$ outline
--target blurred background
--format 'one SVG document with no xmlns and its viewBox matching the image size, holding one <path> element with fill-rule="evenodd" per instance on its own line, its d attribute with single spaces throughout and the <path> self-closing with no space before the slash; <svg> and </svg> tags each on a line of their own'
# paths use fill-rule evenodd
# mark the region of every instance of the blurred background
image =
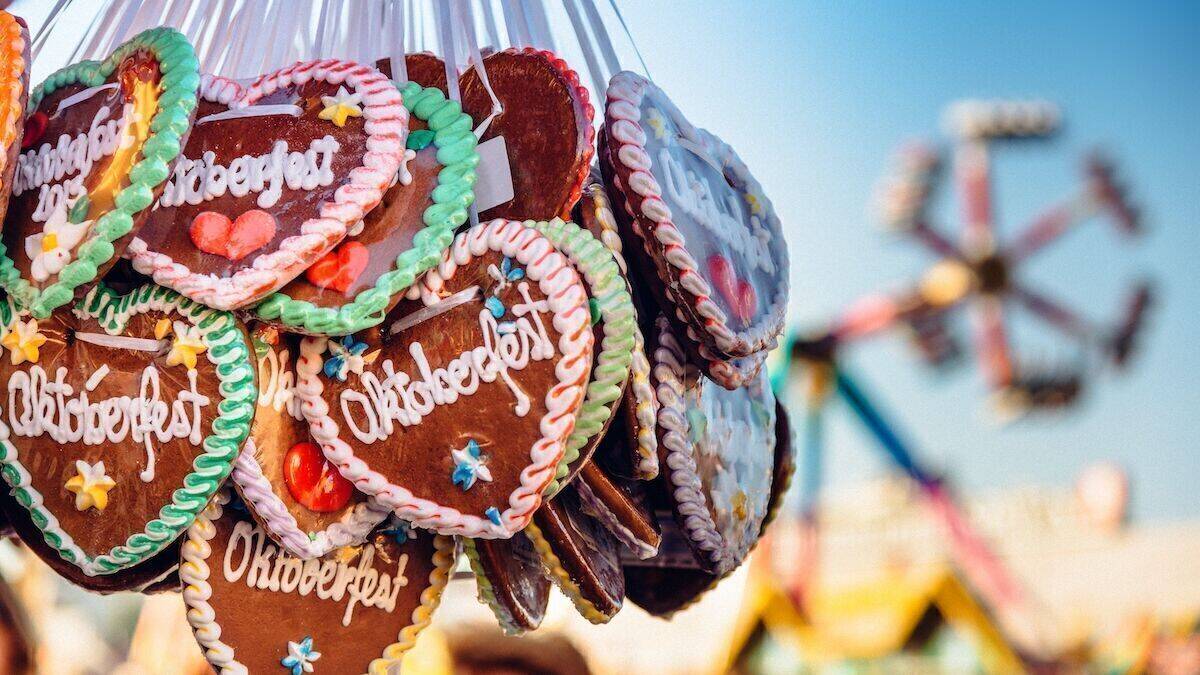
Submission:
<svg viewBox="0 0 1200 675">
<path fill-rule="evenodd" d="M 864 295 L 908 288 L 937 258 L 883 223 L 878 200 L 898 150 L 915 140 L 926 142 L 948 162 L 930 199 L 930 220 L 955 239 L 963 227 L 962 204 L 950 169 L 956 140 L 943 123 L 949 105 L 963 99 L 1044 100 L 1058 106 L 1062 128 L 1050 138 L 992 144 L 992 203 L 998 239 L 1011 239 L 1041 212 L 1080 189 L 1087 153 L 1100 148 L 1111 160 L 1141 215 L 1142 234 L 1131 238 L 1101 218 L 1065 235 L 1020 269 L 1020 277 L 1096 322 L 1119 322 L 1134 283 L 1152 281 L 1155 301 L 1130 361 L 1120 369 L 1099 361 L 1047 326 L 1027 318 L 1012 319 L 1008 338 L 1021 360 L 1049 371 L 1079 368 L 1086 378 L 1075 406 L 1019 416 L 1001 415 L 973 353 L 967 316 L 955 316 L 947 326 L 962 337 L 962 359 L 942 368 L 921 363 L 902 329 L 848 344 L 838 355 L 931 471 L 951 483 L 964 511 L 1024 593 L 1018 616 L 1004 616 L 966 575 L 945 533 L 916 490 L 840 401 L 826 407 L 820 482 L 799 467 L 785 513 L 753 562 L 669 624 L 629 606 L 608 626 L 587 626 L 557 597 L 542 640 L 563 640 L 531 649 L 547 654 L 582 653 L 596 672 L 1006 672 L 1020 653 L 1052 670 L 1200 672 L 1200 424 L 1200 321 L 1200 194 L 1200 3 L 973 2 L 881 3 L 661 1 L 619 3 L 648 73 L 697 125 L 713 130 L 735 147 L 763 185 L 784 222 L 792 264 L 789 326 L 799 338 L 820 332 Z M 55 637 L 96 635 L 82 651 L 109 654 L 99 669 L 80 658 L 49 672 L 105 672 L 121 660 L 141 602 L 135 596 L 99 599 L 66 588 L 37 592 L 69 598 L 64 616 L 49 622 Z M 414 653 L 412 671 L 437 668 L 490 618 L 467 582 L 452 584 L 435 628 Z M 804 363 L 775 359 L 799 435 L 806 402 Z M 130 672 L 170 672 L 177 655 L 168 651 L 122 666 Z M 8 11 L 27 17 L 34 31 L 51 2 L 16 0 Z M 11 580 L 37 577 L 18 551 L 2 559 Z M 178 635 L 191 639 L 172 600 L 155 598 Z M 61 31 L 85 27 L 91 16 L 64 16 Z M 74 45 L 50 45 L 43 57 L 64 60 Z M 804 520 L 810 490 L 820 485 L 820 505 Z M 563 655 L 537 667 L 548 673 L 573 660 Z M 636 63 L 631 44 L 620 44 L 622 61 Z"/>
</svg>

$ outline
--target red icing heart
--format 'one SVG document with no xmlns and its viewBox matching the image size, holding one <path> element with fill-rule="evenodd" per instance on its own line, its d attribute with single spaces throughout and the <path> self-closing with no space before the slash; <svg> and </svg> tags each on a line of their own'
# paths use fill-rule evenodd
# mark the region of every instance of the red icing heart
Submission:
<svg viewBox="0 0 1200 675">
<path fill-rule="evenodd" d="M 757 297 L 755 289 L 749 281 L 739 278 L 730 261 L 724 255 L 714 254 L 708 257 L 707 261 L 709 272 L 716 290 L 731 308 L 734 315 L 744 324 L 748 324 L 753 318 L 757 305 Z"/>
<path fill-rule="evenodd" d="M 300 442 L 290 448 L 284 457 L 284 481 L 292 497 L 303 506 L 315 512 L 334 512 L 345 506 L 351 497 L 353 487 L 326 459 L 317 445 L 310 442 Z"/>
<path fill-rule="evenodd" d="M 241 259 L 270 242 L 274 238 L 276 231 L 276 220 L 271 214 L 254 208 L 245 212 L 232 221 L 225 215 L 210 211 L 201 212 L 193 220 L 190 231 L 190 235 L 194 244 L 202 251 L 236 261 Z"/>
<path fill-rule="evenodd" d="M 41 139 L 48 125 L 48 117 L 46 113 L 40 110 L 27 117 L 24 128 L 21 146 L 22 150 L 26 150 L 37 144 Z"/>
<path fill-rule="evenodd" d="M 344 244 L 337 249 L 328 253 L 306 271 L 306 278 L 313 284 L 321 288 L 330 289 L 346 293 L 363 272 L 369 260 L 368 248 L 360 242 L 352 241 Z"/>
</svg>

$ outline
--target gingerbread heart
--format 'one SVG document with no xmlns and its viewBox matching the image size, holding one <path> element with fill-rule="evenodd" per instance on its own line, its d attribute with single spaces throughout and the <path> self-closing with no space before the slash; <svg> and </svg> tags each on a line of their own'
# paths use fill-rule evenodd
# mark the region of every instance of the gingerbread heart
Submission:
<svg viewBox="0 0 1200 675">
<path fill-rule="evenodd" d="M 42 321 L 19 315 L 6 324 L 0 373 L 9 393 L 0 428 L 0 464 L 17 500 L 39 525 L 46 543 L 88 575 L 111 574 L 144 562 L 179 537 L 226 478 L 249 432 L 254 413 L 255 380 L 244 330 L 232 315 L 205 307 L 149 283 L 122 297 L 100 284 L 72 308 L 61 308 Z"/>
<path fill-rule="evenodd" d="M 23 20 L 0 10 L 0 95 L 0 221 L 5 214 L 10 196 L 18 156 L 23 147 L 23 134 L 26 123 L 25 110 L 29 94 L 29 79 L 30 55 L 28 30 Z M 31 138 L 39 137 L 44 131 L 44 126 L 41 131 L 35 131 Z M 44 123 L 47 118 L 42 113 L 37 119 Z"/>
<path fill-rule="evenodd" d="M 185 37 L 171 28 L 147 30 L 122 45 L 101 63 L 86 61 L 60 70 L 33 91 L 29 102 L 30 120 L 23 143 L 27 149 L 17 158 L 12 194 L 0 239 L 0 286 L 39 320 L 74 299 L 75 290 L 102 275 L 115 261 L 126 245 L 126 235 L 139 229 L 148 216 L 148 208 L 161 193 L 171 165 L 188 136 L 195 110 L 199 80 L 195 54 Z"/>
<path fill-rule="evenodd" d="M 222 310 L 251 305 L 283 286 L 333 249 L 378 202 L 398 171 L 403 158 L 408 116 L 397 91 L 378 70 L 349 61 L 324 60 L 299 63 L 259 77 L 245 89 L 227 79 L 205 75 L 200 92 L 203 104 L 181 160 L 175 164 L 165 190 L 145 226 L 129 244 L 127 254 L 138 271 L 192 299 Z M 245 214 L 261 211 L 273 217 L 273 228 L 260 215 L 246 225 L 246 237 L 222 247 L 192 236 L 197 222 L 215 222 L 206 213 L 220 214 L 231 221 L 234 235 Z"/>
<path fill-rule="evenodd" d="M 445 533 L 487 538 L 509 537 L 528 523 L 563 456 L 564 444 L 573 431 L 592 364 L 593 341 L 585 290 L 572 266 L 533 226 L 498 219 L 460 233 L 437 267 L 426 273 L 380 327 L 340 340 L 311 337 L 302 341 L 297 390 L 305 400 L 301 408 L 325 454 L 359 488 L 412 523 Z"/>
<path fill-rule="evenodd" d="M 633 73 L 623 72 L 614 76 L 608 87 L 601 164 L 607 183 L 620 197 L 631 220 L 625 239 L 641 243 L 635 247 L 649 278 L 657 279 L 651 290 L 665 312 L 686 327 L 686 339 L 706 349 L 709 361 L 748 356 L 773 347 L 782 328 L 788 290 L 788 255 L 779 220 L 761 188 L 736 153 L 713 134 L 694 127 L 656 85 Z"/>
<path fill-rule="evenodd" d="M 453 238 L 454 229 L 466 221 L 473 194 L 478 155 L 469 117 L 438 90 L 410 83 L 402 91 L 404 104 L 410 114 L 410 130 L 405 158 L 394 184 L 385 192 L 382 202 L 367 214 L 358 233 L 350 232 L 353 239 L 309 268 L 305 275 L 299 276 L 254 308 L 259 319 L 294 330 L 315 334 L 340 335 L 367 329 L 378 324 L 418 276 L 437 263 Z M 353 260 L 345 260 L 348 246 L 358 251 Z"/>
<path fill-rule="evenodd" d="M 324 456 L 312 439 L 308 425 L 300 411 L 301 398 L 297 396 L 295 366 L 299 350 L 299 336 L 281 335 L 274 328 L 258 328 L 251 337 L 257 358 L 259 390 L 254 425 L 250 438 L 233 466 L 232 480 L 251 513 L 267 534 L 290 554 L 304 559 L 319 558 L 337 547 L 360 544 L 374 527 L 385 519 L 388 512 L 353 487 Z"/>
<path fill-rule="evenodd" d="M 462 539 L 463 548 L 476 579 L 478 598 L 491 609 L 503 631 L 510 635 L 518 635 L 537 629 L 545 617 L 551 585 L 532 543 L 522 531 L 507 539 Z"/>
<path fill-rule="evenodd" d="M 181 555 L 180 573 L 188 619 L 209 662 L 221 672 L 262 673 L 284 672 L 384 673 L 399 672 L 402 656 L 411 648 L 421 630 L 428 626 L 455 563 L 454 541 L 395 522 L 373 532 L 363 545 L 340 548 L 318 559 L 303 560 L 282 552 L 253 520 L 229 502 L 229 492 L 222 492 L 213 500 L 188 531 Z"/>
<path fill-rule="evenodd" d="M 675 515 L 702 568 L 720 576 L 739 566 L 759 539 L 770 499 L 775 453 L 775 402 L 765 372 L 739 390 L 726 390 L 704 376 L 687 360 L 683 349 L 664 316 L 657 320 L 657 346 L 652 355 L 652 374 L 661 408 L 658 417 L 660 460 Z"/>
<path fill-rule="evenodd" d="M 482 60 L 493 92 L 500 102 L 502 111 L 492 118 L 480 140 L 481 144 L 500 137 L 504 137 L 513 183 L 514 199 L 481 212 L 480 218 L 513 218 L 543 220 L 568 217 L 578 199 L 593 156 L 595 132 L 591 121 L 594 113 L 587 89 L 580 84 L 578 74 L 553 52 L 528 48 L 518 50 L 514 48 L 489 54 Z M 462 107 L 479 124 L 493 113 L 492 99 L 475 69 L 468 69 L 460 79 Z"/>
</svg>

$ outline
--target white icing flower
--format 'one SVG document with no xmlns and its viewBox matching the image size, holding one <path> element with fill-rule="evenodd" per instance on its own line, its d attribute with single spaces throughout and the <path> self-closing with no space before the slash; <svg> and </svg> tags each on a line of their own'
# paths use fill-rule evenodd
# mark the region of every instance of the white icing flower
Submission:
<svg viewBox="0 0 1200 675">
<path fill-rule="evenodd" d="M 313 662 L 317 661 L 321 656 L 320 652 L 314 651 L 312 637 L 305 637 L 301 642 L 288 641 L 288 656 L 281 660 L 281 664 L 295 675 L 314 672 Z"/>
<path fill-rule="evenodd" d="M 52 275 L 59 273 L 71 259 L 71 252 L 83 239 L 93 221 L 86 221 L 76 224 L 69 223 L 67 219 L 67 204 L 60 204 L 52 212 L 47 220 L 42 232 L 28 236 L 25 242 L 26 255 L 31 259 L 30 273 L 35 281 L 44 282 Z"/>
<path fill-rule="evenodd" d="M 666 121 L 661 112 L 656 108 L 651 108 L 647 115 L 647 123 L 653 131 L 655 138 L 662 140 L 667 138 L 667 132 Z"/>
</svg>

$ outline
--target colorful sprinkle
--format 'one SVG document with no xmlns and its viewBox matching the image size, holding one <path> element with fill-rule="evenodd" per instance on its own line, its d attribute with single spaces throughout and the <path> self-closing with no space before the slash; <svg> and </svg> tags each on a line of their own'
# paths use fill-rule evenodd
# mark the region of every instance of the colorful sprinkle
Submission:
<svg viewBox="0 0 1200 675">
<path fill-rule="evenodd" d="M 497 296 L 490 296 L 485 301 L 485 306 L 490 312 L 494 318 L 498 319 L 505 315 L 506 310 L 502 302 Z"/>
<path fill-rule="evenodd" d="M 485 514 L 489 521 L 497 526 L 501 526 L 501 520 L 500 511 L 495 507 L 493 506 L 486 509 Z"/>
</svg>

